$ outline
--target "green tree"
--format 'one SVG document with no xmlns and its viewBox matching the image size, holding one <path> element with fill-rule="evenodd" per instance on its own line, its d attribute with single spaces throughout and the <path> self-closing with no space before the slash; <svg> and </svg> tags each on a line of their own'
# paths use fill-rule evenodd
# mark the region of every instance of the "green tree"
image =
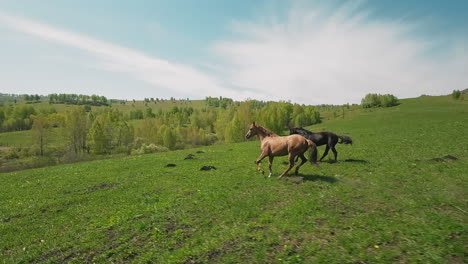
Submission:
<svg viewBox="0 0 468 264">
<path fill-rule="evenodd" d="M 310 121 L 307 115 L 303 112 L 294 117 L 293 121 L 294 127 L 301 127 L 309 125 Z"/>
<path fill-rule="evenodd" d="M 5 113 L 3 109 L 4 108 L 0 108 L 0 126 L 2 126 L 2 125 L 5 120 L 6 116 L 5 117 Z"/>
<path fill-rule="evenodd" d="M 240 142 L 244 141 L 244 136 L 247 128 L 243 126 L 241 121 L 238 116 L 238 113 L 235 113 L 233 118 L 231 121 L 227 126 L 225 132 L 225 141 L 229 143 Z"/>
<path fill-rule="evenodd" d="M 64 129 L 66 138 L 71 151 L 72 151 L 76 154 L 83 152 L 87 149 L 86 141 L 87 133 L 89 126 L 86 113 L 82 107 L 75 107 L 68 111 L 65 115 L 65 125 Z"/>
<path fill-rule="evenodd" d="M 162 135 L 163 146 L 164 146 L 170 149 L 174 149 L 175 146 L 177 141 L 177 135 L 175 130 L 170 127 L 166 125 L 162 125 L 159 130 L 161 135 Z"/>
<path fill-rule="evenodd" d="M 219 111 L 217 116 L 218 116 L 217 120 L 215 121 L 214 128 L 216 135 L 220 140 L 225 140 L 226 131 L 227 127 L 233 118 L 234 116 L 235 110 L 232 106 L 226 109 L 228 110 L 221 110 Z"/>
<path fill-rule="evenodd" d="M 48 118 L 44 115 L 33 116 L 32 132 L 31 130 L 32 135 L 33 145 L 37 146 L 39 148 L 39 152 L 40 156 L 44 156 L 46 144 L 48 143 L 49 134 L 50 134 Z"/>
<path fill-rule="evenodd" d="M 117 110 L 107 110 L 97 115 L 94 119 L 88 134 L 90 149 L 97 154 L 106 154 L 122 152 L 129 152 L 134 138 L 134 132 L 133 127 L 124 120 L 122 113 Z"/>
<path fill-rule="evenodd" d="M 111 146 L 110 141 L 110 136 L 106 128 L 105 120 L 105 116 L 98 116 L 93 122 L 88 134 L 89 142 L 89 146 L 93 153 L 100 154 L 106 154 L 110 153 Z"/>
<path fill-rule="evenodd" d="M 460 99 L 461 95 L 462 94 L 460 90 L 454 90 L 452 93 L 452 98 L 456 100 Z"/>
<path fill-rule="evenodd" d="M 388 94 L 383 95 L 377 94 L 368 94 L 361 100 L 361 104 L 363 108 L 384 107 L 389 107 L 393 106 L 398 105 L 398 99 L 394 95 Z"/>
<path fill-rule="evenodd" d="M 148 118 L 153 118 L 155 117 L 155 113 L 154 115 L 152 108 L 148 107 L 145 109 L 145 117 Z"/>
</svg>

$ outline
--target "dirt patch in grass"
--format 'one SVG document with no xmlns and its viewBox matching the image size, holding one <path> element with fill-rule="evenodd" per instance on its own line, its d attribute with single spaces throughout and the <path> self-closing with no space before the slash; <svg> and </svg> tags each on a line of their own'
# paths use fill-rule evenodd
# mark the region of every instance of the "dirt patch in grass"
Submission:
<svg viewBox="0 0 468 264">
<path fill-rule="evenodd" d="M 239 237 L 234 239 L 228 240 L 223 243 L 222 246 L 216 249 L 208 251 L 206 254 L 206 258 L 207 258 L 209 263 L 217 262 L 223 255 L 225 255 L 240 251 L 241 250 Z"/>
<path fill-rule="evenodd" d="M 42 254 L 37 257 L 30 262 L 31 263 L 42 263 L 49 260 L 53 259 L 57 259 L 63 256 L 61 252 L 61 250 L 53 250 L 55 251 L 50 251 Z"/>
<path fill-rule="evenodd" d="M 447 155 L 443 157 L 444 159 L 449 160 L 457 160 L 459 159 L 455 157 L 450 155 Z"/>
<path fill-rule="evenodd" d="M 31 261 L 30 263 L 42 263 L 46 262 L 57 263 L 68 263 L 71 261 L 81 260 L 87 263 L 91 263 L 96 255 L 96 252 L 83 250 L 75 251 L 71 248 L 65 249 L 59 249 L 43 253 Z M 70 252 L 68 251 L 73 250 Z"/>
<path fill-rule="evenodd" d="M 315 218 L 315 222 L 314 220 L 316 226 L 320 227 L 325 225 L 327 221 L 327 219 L 323 218 L 317 218 L 316 220 Z"/>
<path fill-rule="evenodd" d="M 465 263 L 463 259 L 461 257 L 455 256 L 450 256 L 448 259 L 448 263 L 455 264 L 463 264 Z"/>
<path fill-rule="evenodd" d="M 88 192 L 92 192 L 103 189 L 112 189 L 117 187 L 117 184 L 105 183 L 100 183 L 100 184 L 88 187 L 85 190 Z"/>
<path fill-rule="evenodd" d="M 355 163 L 368 163 L 370 162 L 366 160 L 350 159 L 345 159 L 344 162 Z"/>
<path fill-rule="evenodd" d="M 0 148 L 0 153 L 3 153 L 11 151 L 13 148 L 14 147 L 10 147 L 2 146 Z"/>
<path fill-rule="evenodd" d="M 17 215 L 15 215 L 7 217 L 0 219 L 0 222 L 3 223 L 7 223 L 13 220 L 21 218 L 26 216 L 27 215 L 19 214 Z"/>
<path fill-rule="evenodd" d="M 288 183 L 294 184 L 299 185 L 297 184 L 302 184 L 304 181 L 304 177 L 287 177 L 285 178 Z"/>
<path fill-rule="evenodd" d="M 89 192 L 93 192 L 102 189 L 116 188 L 117 186 L 117 184 L 113 183 L 100 183 L 100 184 L 88 187 L 87 190 Z"/>
<path fill-rule="evenodd" d="M 66 256 L 65 256 L 61 262 L 62 263 L 68 263 L 76 259 L 83 260 L 87 263 L 93 263 L 93 260 L 96 255 L 96 252 L 90 251 L 78 251 L 76 252 L 72 252 Z"/>
<path fill-rule="evenodd" d="M 86 194 L 100 190 L 107 189 L 114 189 L 119 185 L 115 183 L 101 183 L 99 184 L 98 184 L 81 189 L 76 190 L 72 191 L 65 191 L 64 194 Z"/>
<path fill-rule="evenodd" d="M 147 215 L 138 215 L 134 217 L 133 216 L 132 220 L 137 220 L 151 218 Z"/>
<path fill-rule="evenodd" d="M 185 160 L 194 159 L 195 155 L 193 154 L 189 154 L 183 159 Z"/>
<path fill-rule="evenodd" d="M 208 165 L 210 166 L 204 166 L 200 168 L 200 171 L 207 171 L 212 169 L 216 170 L 216 167 L 212 166 Z"/>
<path fill-rule="evenodd" d="M 417 162 L 425 161 L 430 162 L 441 162 L 454 161 L 458 160 L 458 158 L 454 156 L 450 155 L 446 155 L 442 157 L 437 157 L 426 160 L 414 160 Z"/>
</svg>

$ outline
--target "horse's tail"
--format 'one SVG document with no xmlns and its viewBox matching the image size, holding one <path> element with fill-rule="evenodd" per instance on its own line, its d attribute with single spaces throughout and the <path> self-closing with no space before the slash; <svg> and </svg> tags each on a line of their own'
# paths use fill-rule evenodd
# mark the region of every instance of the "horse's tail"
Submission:
<svg viewBox="0 0 468 264">
<path fill-rule="evenodd" d="M 337 143 L 344 144 L 351 144 L 353 143 L 351 138 L 347 136 L 338 136 L 338 137 L 341 141 Z"/>
<path fill-rule="evenodd" d="M 317 148 L 316 144 L 312 141 L 308 139 L 307 138 L 308 145 L 311 149 L 311 151 L 309 161 L 313 164 L 317 166 Z"/>
</svg>

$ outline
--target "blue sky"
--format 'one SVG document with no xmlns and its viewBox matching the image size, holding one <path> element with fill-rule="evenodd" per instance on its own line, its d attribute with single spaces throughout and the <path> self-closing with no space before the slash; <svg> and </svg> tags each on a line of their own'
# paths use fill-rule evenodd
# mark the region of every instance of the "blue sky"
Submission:
<svg viewBox="0 0 468 264">
<path fill-rule="evenodd" d="M 330 104 L 357 103 L 368 92 L 391 93 L 401 98 L 418 96 L 422 94 L 446 94 L 455 89 L 468 89 L 468 1 L 389 1 L 215 1 L 144 1 L 36 0 L 10 1 L 0 0 L 0 93 L 76 93 L 104 95 L 111 98 L 140 99 L 145 97 L 202 99 L 206 96 L 225 96 L 237 99 L 284 100 L 308 104 Z"/>
</svg>

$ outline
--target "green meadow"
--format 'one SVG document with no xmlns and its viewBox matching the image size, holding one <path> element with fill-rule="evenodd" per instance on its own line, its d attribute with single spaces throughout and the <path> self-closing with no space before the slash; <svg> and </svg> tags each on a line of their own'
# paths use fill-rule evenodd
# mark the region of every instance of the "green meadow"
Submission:
<svg viewBox="0 0 468 264">
<path fill-rule="evenodd" d="M 23 131 L 19 131 L 0 133 L 0 146 L 11 147 L 13 146 L 16 147 L 28 146 L 32 144 L 32 137 L 31 130 L 25 130 Z"/>
<path fill-rule="evenodd" d="M 0 174 L 0 263 L 286 263 L 465 263 L 466 257 L 468 206 L 467 200 L 468 158 L 468 101 L 455 101 L 447 96 L 404 99 L 399 106 L 362 110 L 306 128 L 315 131 L 327 130 L 352 137 L 353 145 L 337 145 L 339 163 L 321 162 L 319 169 L 306 163 L 301 169 L 301 175 L 280 179 L 276 178 L 285 168 L 286 157 L 275 158 L 273 165 L 274 178 L 267 178 L 257 172 L 254 163 L 260 152 L 258 139 L 236 144 L 224 144 L 192 149 L 71 164 Z M 199 170 L 203 166 L 214 166 L 210 171 Z M 319 155 L 325 150 L 323 146 L 319 148 Z M 184 159 L 191 153 L 194 159 Z M 268 168 L 265 160 L 262 167 Z"/>
</svg>

